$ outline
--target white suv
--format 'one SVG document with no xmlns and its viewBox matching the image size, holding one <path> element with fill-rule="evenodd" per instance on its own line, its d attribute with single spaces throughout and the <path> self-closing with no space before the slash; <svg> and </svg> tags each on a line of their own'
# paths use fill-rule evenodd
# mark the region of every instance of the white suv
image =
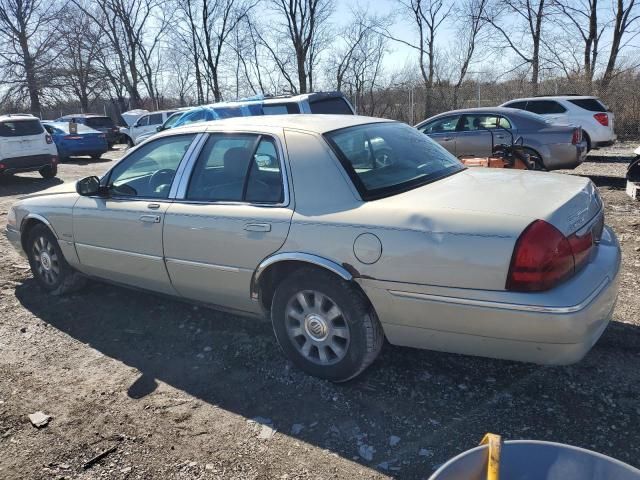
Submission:
<svg viewBox="0 0 640 480">
<path fill-rule="evenodd" d="M 16 115 L 0 115 L 0 176 L 22 172 L 37 171 L 45 178 L 54 178 L 57 174 L 57 167 L 58 161 L 57 150 L 52 138 L 45 130 L 38 119 L 31 115 L 20 114 Z"/>
<path fill-rule="evenodd" d="M 564 123 L 578 125 L 583 129 L 588 151 L 595 147 L 611 145 L 615 142 L 617 137 L 614 131 L 614 115 L 597 97 L 591 96 L 567 95 L 563 96 L 545 96 L 515 99 L 505 103 L 499 106 L 526 110 L 541 115 L 555 123 Z"/>
<path fill-rule="evenodd" d="M 126 141 L 129 146 L 136 145 L 141 142 L 137 139 L 143 135 L 148 136 L 147 134 L 152 134 L 157 132 L 157 127 L 162 125 L 176 110 L 167 110 L 163 111 L 151 112 L 138 118 L 134 124 L 125 130 L 121 129 L 120 131 L 126 135 Z"/>
</svg>

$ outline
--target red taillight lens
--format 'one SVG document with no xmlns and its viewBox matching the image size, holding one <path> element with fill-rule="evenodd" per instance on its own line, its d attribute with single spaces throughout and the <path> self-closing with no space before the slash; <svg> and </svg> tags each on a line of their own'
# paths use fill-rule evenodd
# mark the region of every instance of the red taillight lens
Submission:
<svg viewBox="0 0 640 480">
<path fill-rule="evenodd" d="M 45 136 L 46 142 L 47 144 L 51 144 L 53 143 L 53 139 L 52 139 L 51 135 L 47 134 Z"/>
<path fill-rule="evenodd" d="M 510 290 L 528 292 L 548 290 L 566 278 L 574 272 L 575 268 L 574 256 L 568 239 L 558 230 L 547 222 L 541 220 L 537 220 L 526 228 L 517 241 L 515 246 L 507 279 L 506 288 Z"/>
<path fill-rule="evenodd" d="M 607 113 L 597 113 L 593 115 L 594 119 L 599 122 L 602 126 L 608 126 L 609 124 L 609 118 Z"/>
<path fill-rule="evenodd" d="M 582 129 L 579 128 L 575 128 L 573 132 L 572 140 L 572 144 L 576 145 L 577 144 L 582 141 Z"/>
<path fill-rule="evenodd" d="M 581 237 L 576 234 L 569 236 L 568 240 L 574 257 L 575 267 L 576 271 L 588 260 L 593 244 L 593 237 L 591 229 Z"/>
</svg>

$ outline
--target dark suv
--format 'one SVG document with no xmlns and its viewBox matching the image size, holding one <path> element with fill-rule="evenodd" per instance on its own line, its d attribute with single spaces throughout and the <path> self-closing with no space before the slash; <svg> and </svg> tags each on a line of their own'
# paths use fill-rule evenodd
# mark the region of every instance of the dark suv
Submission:
<svg viewBox="0 0 640 480">
<path fill-rule="evenodd" d="M 120 137 L 120 133 L 118 128 L 110 117 L 93 114 L 74 114 L 70 115 L 66 115 L 53 121 L 57 122 L 73 122 L 83 124 L 93 129 L 101 132 L 105 134 L 109 148 L 119 141 Z"/>
</svg>

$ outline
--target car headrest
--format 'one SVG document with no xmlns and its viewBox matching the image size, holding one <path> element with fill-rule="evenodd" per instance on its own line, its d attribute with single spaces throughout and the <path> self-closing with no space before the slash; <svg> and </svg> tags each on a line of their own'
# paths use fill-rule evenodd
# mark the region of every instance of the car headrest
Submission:
<svg viewBox="0 0 640 480">
<path fill-rule="evenodd" d="M 226 151 L 223 158 L 224 168 L 225 174 L 234 177 L 242 178 L 246 174 L 250 159 L 251 153 L 249 149 L 241 147 L 235 147 Z"/>
</svg>

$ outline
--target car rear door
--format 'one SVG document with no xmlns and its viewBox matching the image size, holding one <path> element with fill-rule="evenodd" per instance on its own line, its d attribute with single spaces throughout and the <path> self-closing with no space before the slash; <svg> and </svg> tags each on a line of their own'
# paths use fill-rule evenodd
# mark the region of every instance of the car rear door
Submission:
<svg viewBox="0 0 640 480">
<path fill-rule="evenodd" d="M 0 147 L 3 158 L 9 158 L 29 156 L 43 155 L 52 153 L 50 147 L 47 143 L 44 133 L 44 129 L 37 118 L 25 119 L 8 120 L 0 123 Z"/>
<path fill-rule="evenodd" d="M 181 181 L 177 197 L 166 213 L 163 239 L 166 265 L 173 285 L 180 294 L 188 298 L 235 309 L 256 311 L 257 305 L 250 298 L 250 284 L 255 269 L 262 260 L 281 248 L 287 236 L 293 211 L 289 195 L 283 148 L 278 137 L 253 133 L 211 133 L 192 168 Z"/>
</svg>

